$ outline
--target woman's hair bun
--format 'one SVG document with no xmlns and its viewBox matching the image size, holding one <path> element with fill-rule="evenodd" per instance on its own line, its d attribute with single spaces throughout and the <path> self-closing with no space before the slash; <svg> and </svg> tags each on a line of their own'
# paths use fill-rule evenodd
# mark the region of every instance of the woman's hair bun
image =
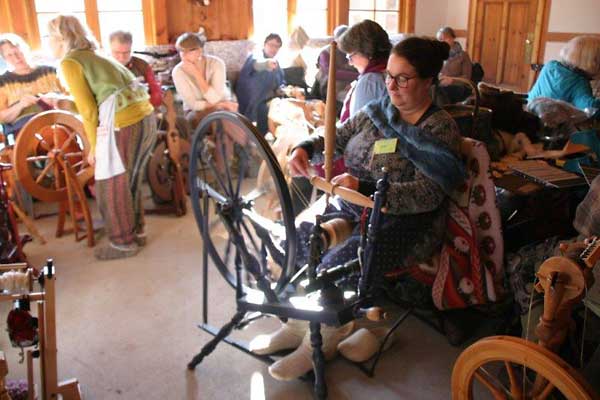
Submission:
<svg viewBox="0 0 600 400">
<path fill-rule="evenodd" d="M 445 42 L 431 39 L 432 42 L 437 50 L 438 56 L 442 61 L 447 60 L 449 56 L 450 48 L 449 44 Z"/>
</svg>

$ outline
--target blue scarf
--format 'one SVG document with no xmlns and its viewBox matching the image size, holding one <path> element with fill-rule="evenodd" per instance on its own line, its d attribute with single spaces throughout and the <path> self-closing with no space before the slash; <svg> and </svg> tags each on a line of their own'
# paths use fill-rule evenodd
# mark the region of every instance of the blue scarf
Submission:
<svg viewBox="0 0 600 400">
<path fill-rule="evenodd" d="M 403 158 L 407 158 L 423 173 L 439 185 L 446 194 L 450 194 L 461 184 L 466 180 L 467 176 L 462 160 L 453 153 L 446 144 L 427 131 L 409 124 L 401 119 L 398 110 L 391 102 L 389 96 L 385 96 L 381 99 L 372 101 L 365 106 L 364 110 L 378 129 L 387 138 L 397 138 L 399 142 L 396 150 Z"/>
</svg>

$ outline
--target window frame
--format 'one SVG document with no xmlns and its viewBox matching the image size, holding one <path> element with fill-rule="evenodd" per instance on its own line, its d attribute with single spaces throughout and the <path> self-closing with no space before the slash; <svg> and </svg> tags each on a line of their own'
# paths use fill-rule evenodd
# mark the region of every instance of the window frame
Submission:
<svg viewBox="0 0 600 400">
<path fill-rule="evenodd" d="M 142 11 L 144 35 L 144 46 L 168 42 L 167 22 L 166 13 L 166 0 L 142 0 Z M 91 32 L 100 44 L 102 39 L 100 25 L 100 20 L 98 8 L 98 0 L 84 0 L 84 10 L 86 22 Z M 30 0 L 30 6 L 32 10 L 32 28 L 36 42 L 32 43 L 35 47 L 39 47 L 41 40 L 40 31 L 37 22 L 37 17 L 38 13 L 35 7 L 35 0 Z"/>
</svg>

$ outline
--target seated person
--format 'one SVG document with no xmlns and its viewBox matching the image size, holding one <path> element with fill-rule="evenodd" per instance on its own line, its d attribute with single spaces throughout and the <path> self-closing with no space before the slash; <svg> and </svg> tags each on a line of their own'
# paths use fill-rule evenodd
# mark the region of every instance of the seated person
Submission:
<svg viewBox="0 0 600 400">
<path fill-rule="evenodd" d="M 437 39 L 446 42 L 450 47 L 450 56 L 445 62 L 440 74 L 440 90 L 447 96 L 450 103 L 455 103 L 463 100 L 471 94 L 470 88 L 464 85 L 452 85 L 450 78 L 455 77 L 470 80 L 473 66 L 468 53 L 463 50 L 459 42 L 455 41 L 456 37 L 454 30 L 449 27 L 442 27 L 437 34 Z"/>
<path fill-rule="evenodd" d="M 353 66 L 359 73 L 358 79 L 352 83 L 352 87 L 347 93 L 341 113 L 340 122 L 344 122 L 358 112 L 365 105 L 372 100 L 381 98 L 386 93 L 386 86 L 384 80 L 384 74 L 391 46 L 388 34 L 379 24 L 370 20 L 363 20 L 349 28 L 339 39 L 339 47 L 346 55 L 349 65 Z"/>
<path fill-rule="evenodd" d="M 147 84 L 151 103 L 155 108 L 160 107 L 162 100 L 162 93 L 160 85 L 156 79 L 153 71 L 151 67 L 147 62 L 140 58 L 132 56 L 132 34 L 126 31 L 118 30 L 109 35 L 110 48 L 112 57 L 117 61 L 128 68 L 135 76 L 141 78 L 141 81 Z"/>
<path fill-rule="evenodd" d="M 250 120 L 257 123 L 258 131 L 264 135 L 268 132 L 268 109 L 267 102 L 274 97 L 281 86 L 285 84 L 284 74 L 277 61 L 274 59 L 282 45 L 281 37 L 277 34 L 271 33 L 265 39 L 262 51 L 258 54 L 252 54 L 248 56 L 242 68 L 235 88 L 235 92 L 239 103 L 239 111 Z"/>
<path fill-rule="evenodd" d="M 226 85 L 226 72 L 225 63 L 217 57 L 203 53 L 206 40 L 205 36 L 195 33 L 184 33 L 176 40 L 176 47 L 179 52 L 182 61 L 173 68 L 172 75 L 176 90 L 183 100 L 184 109 L 191 129 L 195 128 L 203 117 L 214 111 L 220 110 L 237 111 L 238 107 L 237 103 L 231 101 L 231 95 Z"/>
<path fill-rule="evenodd" d="M 336 80 L 336 107 L 338 115 L 341 111 L 343 101 L 350 88 L 350 83 L 354 81 L 358 76 L 357 70 L 349 64 L 345 54 L 338 46 L 336 49 L 336 70 L 335 74 Z M 319 55 L 317 64 L 318 70 L 312 90 L 311 95 L 324 101 L 326 100 L 327 90 L 327 85 L 329 76 L 330 46 L 325 46 L 321 51 Z M 341 25 L 336 27 L 333 33 L 334 40 L 338 41 L 342 34 L 348 30 L 348 25 Z"/>
<path fill-rule="evenodd" d="M 427 261 L 440 251 L 446 229 L 449 195 L 463 183 L 466 176 L 460 153 L 460 134 L 456 124 L 449 114 L 431 103 L 430 91 L 449 52 L 449 46 L 445 43 L 418 37 L 411 37 L 397 44 L 393 49 L 387 65 L 385 82 L 389 96 L 384 96 L 371 102 L 336 130 L 336 151 L 344 153 L 349 172 L 333 178 L 332 183 L 355 190 L 367 195 L 373 194 L 376 182 L 382 175 L 381 169 L 385 166 L 389 172 L 389 185 L 386 204 L 387 212 L 383 216 L 378 238 L 378 250 L 374 255 L 374 263 L 382 273 Z M 299 377 L 312 369 L 310 341 L 306 323 L 292 321 L 270 336 L 257 338 L 250 344 L 253 351 L 264 354 L 288 348 L 298 347 L 294 352 L 271 365 L 268 372 L 277 379 L 287 380 Z M 349 239 L 326 252 L 321 259 L 320 269 L 339 265 L 356 258 L 360 236 L 358 227 L 363 209 L 341 200 L 336 204 L 328 204 L 322 219 L 342 218 L 357 227 Z M 323 150 L 324 138 L 318 137 L 302 143 L 294 149 L 289 163 L 293 175 L 309 176 L 309 160 L 316 161 Z M 332 358 L 340 341 L 352 331 L 351 323 L 340 328 L 321 326 L 325 358 Z M 307 241 L 313 225 L 304 221 L 298 226 L 299 250 L 296 257 L 300 264 L 308 261 Z M 418 298 L 420 294 L 432 290 L 414 281 L 406 282 L 405 290 Z M 392 143 L 391 149 L 378 152 L 383 139 Z M 382 275 L 374 278 L 376 288 L 382 288 Z M 353 351 L 351 346 L 345 350 Z"/>
<path fill-rule="evenodd" d="M 13 34 L 0 35 L 0 57 L 8 64 L 9 70 L 0 76 L 0 121 L 4 126 L 4 134 L 16 134 L 31 117 L 40 112 L 53 107 L 57 104 L 58 93 L 65 92 L 60 84 L 55 68 L 48 66 L 31 66 L 27 59 L 29 49 L 26 43 L 19 37 Z"/>
<path fill-rule="evenodd" d="M 577 36 L 569 41 L 561 50 L 559 60 L 554 60 L 545 64 L 536 82 L 528 94 L 528 102 L 530 103 L 537 98 L 544 97 L 567 102 L 584 112 L 587 108 L 589 113 L 595 113 L 595 117 L 600 117 L 600 98 L 593 96 L 590 80 L 600 78 L 600 38 L 592 36 Z"/>
</svg>

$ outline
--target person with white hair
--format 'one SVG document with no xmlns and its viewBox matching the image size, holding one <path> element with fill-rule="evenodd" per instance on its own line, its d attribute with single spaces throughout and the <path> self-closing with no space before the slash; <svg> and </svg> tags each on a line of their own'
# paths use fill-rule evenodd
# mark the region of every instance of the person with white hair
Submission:
<svg viewBox="0 0 600 400">
<path fill-rule="evenodd" d="M 544 97 L 567 102 L 581 110 L 596 110 L 596 117 L 600 116 L 600 98 L 594 97 L 590 80 L 600 78 L 600 37 L 588 35 L 582 35 L 571 39 L 561 50 L 559 60 L 553 60 L 545 64 L 535 84 L 528 94 L 528 104 L 540 97 Z"/>
</svg>

